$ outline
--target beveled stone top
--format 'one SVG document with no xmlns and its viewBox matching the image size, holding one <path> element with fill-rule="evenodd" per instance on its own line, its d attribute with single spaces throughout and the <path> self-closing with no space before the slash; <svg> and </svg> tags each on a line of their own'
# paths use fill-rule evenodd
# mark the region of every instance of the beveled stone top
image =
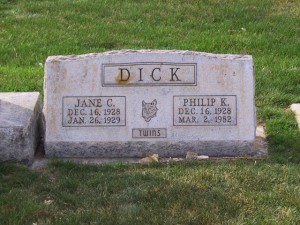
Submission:
<svg viewBox="0 0 300 225">
<path fill-rule="evenodd" d="M 201 56 L 205 57 L 221 59 L 228 60 L 252 60 L 252 56 L 251 55 L 229 54 L 218 54 L 212 53 L 200 52 L 185 50 L 135 50 L 128 49 L 124 50 L 119 50 L 109 51 L 101 53 L 93 53 L 78 55 L 66 55 L 50 56 L 47 58 L 47 62 L 64 61 L 80 60 L 81 59 L 93 58 L 100 57 L 104 55 L 113 55 L 134 54 L 146 54 L 144 53 L 151 54 L 172 54 L 176 55 L 177 54 L 182 55 Z"/>
</svg>

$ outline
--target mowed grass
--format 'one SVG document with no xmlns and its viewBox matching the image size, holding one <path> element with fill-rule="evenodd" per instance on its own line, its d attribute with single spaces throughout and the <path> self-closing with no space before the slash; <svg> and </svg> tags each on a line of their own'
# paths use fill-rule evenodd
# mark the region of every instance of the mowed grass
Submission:
<svg viewBox="0 0 300 225">
<path fill-rule="evenodd" d="M 43 94 L 43 65 L 48 55 L 56 55 L 79 54 L 119 49 L 179 49 L 218 53 L 249 54 L 254 56 L 256 79 L 256 100 L 258 120 L 265 123 L 269 138 L 271 158 L 278 162 L 300 162 L 300 134 L 293 114 L 287 109 L 290 104 L 300 102 L 300 50 L 300 3 L 296 0 L 241 0 L 235 1 L 205 0 L 199 1 L 193 0 L 187 1 L 171 0 L 167 1 L 151 0 L 140 0 L 116 1 L 98 0 L 90 1 L 80 0 L 34 1 L 22 0 L 16 1 L 0 0 L 0 91 L 38 91 Z"/>
<path fill-rule="evenodd" d="M 117 164 L 97 166 L 53 161 L 49 167 L 43 170 L 34 172 L 25 167 L 7 164 L 0 166 L 0 218 L 1 224 L 68 224 L 72 225 L 81 224 L 181 224 L 206 224 L 285 224 L 300 224 L 300 164 L 283 165 L 251 161 L 218 162 L 158 164 L 148 166 L 144 165 L 131 165 Z"/>
<path fill-rule="evenodd" d="M 83 0 L 73 1 L 67 0 L 47 1 L 21 0 L 17 1 L 0 0 L 0 91 L 38 91 L 43 94 L 43 65 L 48 55 L 80 54 L 119 49 L 178 49 L 218 53 L 249 54 L 254 55 L 256 82 L 256 103 L 258 121 L 265 123 L 268 136 L 270 156 L 266 161 L 229 161 L 196 163 L 158 164 L 149 166 L 116 164 L 99 166 L 73 164 L 55 161 L 48 167 L 39 171 L 31 171 L 26 167 L 9 164 L 0 164 L 0 224 L 186 224 L 300 224 L 300 189 L 300 133 L 293 114 L 288 108 L 291 103 L 300 102 L 300 2 L 296 0 L 252 0 L 222 1 L 218 0 L 186 1 L 173 0 L 165 1 L 153 0 L 149 1 Z"/>
</svg>

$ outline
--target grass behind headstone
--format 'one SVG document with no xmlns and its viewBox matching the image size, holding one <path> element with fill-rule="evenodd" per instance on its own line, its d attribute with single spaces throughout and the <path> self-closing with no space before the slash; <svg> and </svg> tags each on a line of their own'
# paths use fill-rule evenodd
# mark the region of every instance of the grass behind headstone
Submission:
<svg viewBox="0 0 300 225">
<path fill-rule="evenodd" d="M 299 72 L 300 56 L 298 48 L 300 44 L 299 15 L 299 1 L 240 0 L 236 1 L 180 1 L 176 0 L 168 1 L 71 1 L 7 1 L 0 1 L 0 91 L 38 91 L 43 93 L 43 65 L 48 55 L 80 54 L 118 49 L 173 49 L 190 50 L 219 53 L 250 54 L 254 55 L 256 79 L 256 99 L 258 119 L 266 124 L 270 140 L 271 158 L 283 162 L 291 161 L 300 162 L 299 132 L 294 118 L 286 109 L 291 103 L 300 102 L 300 79 Z"/>
<path fill-rule="evenodd" d="M 68 163 L 54 162 L 50 167 L 38 172 L 33 172 L 25 168 L 8 164 L 0 164 L 0 224 L 185 224 L 299 224 L 300 201 L 299 191 L 300 133 L 293 114 L 287 108 L 291 103 L 300 102 L 300 55 L 299 51 L 300 41 L 300 6 L 298 1 L 269 0 L 209 1 L 181 1 L 177 0 L 163 1 L 154 0 L 150 1 L 86 1 L 82 0 L 74 1 L 61 0 L 53 1 L 16 1 L 0 0 L 0 91 L 43 91 L 43 65 L 48 55 L 80 54 L 118 49 L 171 49 L 190 50 L 219 53 L 250 54 L 254 55 L 256 80 L 256 100 L 258 120 L 266 124 L 270 149 L 270 159 L 261 162 L 249 161 L 210 163 L 182 163 L 171 165 L 140 166 L 136 165 L 128 166 L 116 164 L 108 166 L 85 166 Z"/>
</svg>

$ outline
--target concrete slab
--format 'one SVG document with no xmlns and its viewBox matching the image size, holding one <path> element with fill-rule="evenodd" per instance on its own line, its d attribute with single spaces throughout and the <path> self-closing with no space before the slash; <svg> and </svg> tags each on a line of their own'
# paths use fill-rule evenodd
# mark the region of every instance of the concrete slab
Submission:
<svg viewBox="0 0 300 225">
<path fill-rule="evenodd" d="M 38 92 L 20 92 L 18 93 L 0 93 L 0 162 L 14 161 L 29 165 L 33 162 L 35 150 L 40 139 L 40 124 L 42 113 L 42 104 L 40 96 Z"/>
</svg>

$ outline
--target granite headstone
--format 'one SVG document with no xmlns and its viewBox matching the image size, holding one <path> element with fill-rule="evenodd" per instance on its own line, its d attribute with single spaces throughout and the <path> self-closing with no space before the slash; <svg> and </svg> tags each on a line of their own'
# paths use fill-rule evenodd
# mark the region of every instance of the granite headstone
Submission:
<svg viewBox="0 0 300 225">
<path fill-rule="evenodd" d="M 210 156 L 242 156 L 255 154 L 254 146 L 256 122 L 254 93 L 255 88 L 253 60 L 251 55 L 227 55 L 187 51 L 143 50 L 124 50 L 92 54 L 69 56 L 49 56 L 45 66 L 44 109 L 46 125 L 45 146 L 46 156 L 67 157 L 141 157 L 156 153 L 163 157 L 184 156 L 188 150 Z"/>
</svg>

